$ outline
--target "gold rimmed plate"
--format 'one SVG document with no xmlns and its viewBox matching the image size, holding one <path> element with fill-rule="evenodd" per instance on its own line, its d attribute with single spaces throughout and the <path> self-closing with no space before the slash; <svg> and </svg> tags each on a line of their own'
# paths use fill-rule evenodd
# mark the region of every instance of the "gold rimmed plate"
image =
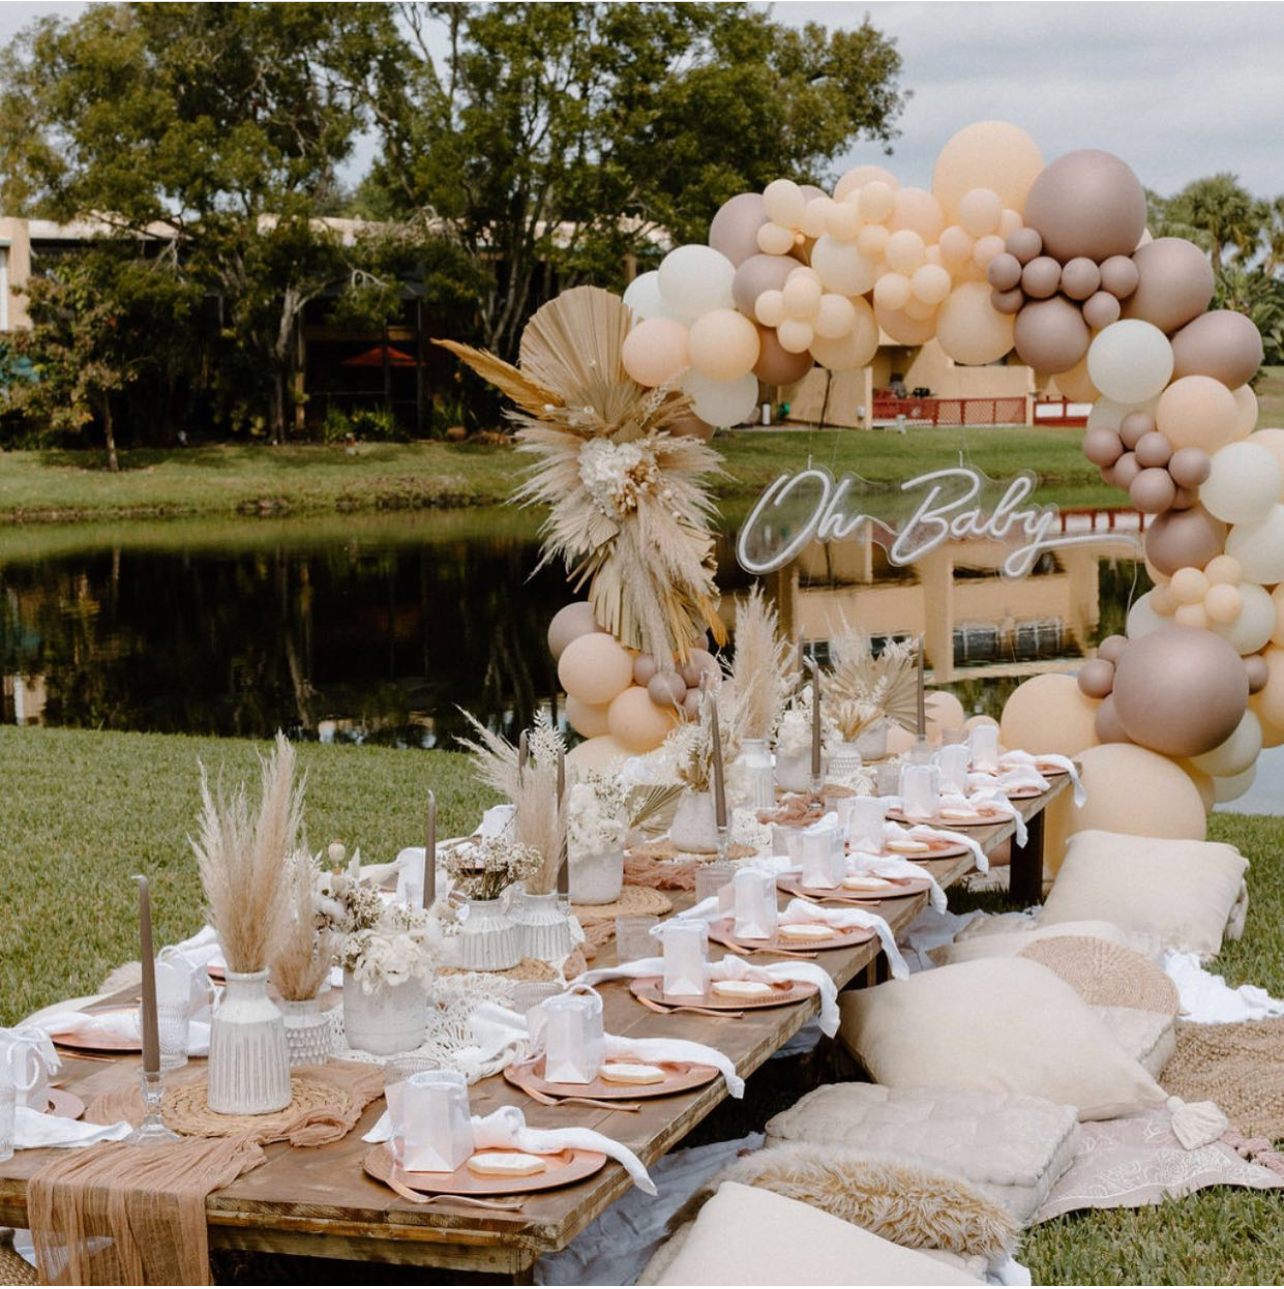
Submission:
<svg viewBox="0 0 1284 1289">
<path fill-rule="evenodd" d="M 98 1032 L 91 1028 L 83 1028 L 70 1031 L 54 1032 L 49 1036 L 60 1047 L 91 1052 L 114 1053 L 138 1053 L 142 1050 L 141 1038 L 134 1038 L 103 1032 Z M 138 1011 L 133 1007 L 120 1007 L 90 1014 L 96 1019 L 120 1015 L 132 1015 Z"/>
</svg>

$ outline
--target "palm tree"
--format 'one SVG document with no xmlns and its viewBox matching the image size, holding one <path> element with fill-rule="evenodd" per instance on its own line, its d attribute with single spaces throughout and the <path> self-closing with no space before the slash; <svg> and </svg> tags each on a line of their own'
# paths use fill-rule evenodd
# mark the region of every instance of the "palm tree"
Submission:
<svg viewBox="0 0 1284 1289">
<path fill-rule="evenodd" d="M 1227 256 L 1234 256 L 1242 260 L 1248 260 L 1258 251 L 1264 230 L 1270 218 L 1270 206 L 1256 199 L 1241 185 L 1235 175 L 1224 172 L 1192 182 L 1166 204 L 1164 224 L 1192 229 L 1196 236 L 1165 227 L 1164 232 L 1170 235 L 1188 236 L 1209 251 L 1214 272 L 1220 275 Z"/>
</svg>

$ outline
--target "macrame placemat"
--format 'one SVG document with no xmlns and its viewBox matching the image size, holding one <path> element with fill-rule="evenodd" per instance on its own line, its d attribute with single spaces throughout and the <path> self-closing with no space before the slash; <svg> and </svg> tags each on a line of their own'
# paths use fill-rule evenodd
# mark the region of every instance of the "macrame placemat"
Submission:
<svg viewBox="0 0 1284 1289">
<path fill-rule="evenodd" d="M 1121 945 L 1088 936 L 1057 936 L 1034 942 L 1021 951 L 1020 956 L 1042 963 L 1074 988 L 1086 1002 L 1096 1006 L 1122 1007 L 1156 1012 L 1175 1017 L 1181 1007 L 1178 991 L 1169 977 L 1150 959 Z"/>
<path fill-rule="evenodd" d="M 456 976 L 482 974 L 521 983 L 539 983 L 559 980 L 558 970 L 552 965 L 539 959 L 523 958 L 515 967 L 492 972 L 476 973 L 471 969 L 451 967 L 438 967 L 438 976 Z M 586 969 L 584 954 L 576 948 L 566 960 L 561 970 L 568 981 L 581 973 Z"/>
<path fill-rule="evenodd" d="M 291 1076 L 292 1099 L 289 1106 L 280 1111 L 261 1115 L 231 1115 L 214 1112 L 208 1106 L 208 1082 L 204 1080 L 168 1090 L 162 1104 L 162 1114 L 167 1127 L 185 1136 L 221 1137 L 256 1131 L 271 1133 L 286 1127 L 305 1115 L 324 1114 L 348 1117 L 352 1110 L 352 1097 L 337 1085 L 305 1077 Z"/>
<path fill-rule="evenodd" d="M 634 858 L 667 861 L 685 860 L 697 864 L 713 860 L 717 856 L 715 851 L 693 851 L 680 849 L 672 842 L 666 839 L 633 847 L 627 852 L 626 861 Z M 753 848 L 740 843 L 733 842 L 728 845 L 728 860 L 736 860 L 750 858 L 757 853 Z"/>
<path fill-rule="evenodd" d="M 1177 1023 L 1175 1053 L 1163 1071 L 1162 1086 L 1171 1094 L 1188 1101 L 1213 1100 L 1241 1133 L 1274 1141 L 1284 1139 L 1284 1016 L 1264 1020 L 1218 1024 Z"/>
<path fill-rule="evenodd" d="M 582 925 L 611 921 L 620 916 L 642 916 L 647 915 L 664 916 L 673 910 L 672 900 L 657 889 L 640 886 L 624 886 L 618 899 L 608 904 L 592 905 L 573 905 L 573 912 Z"/>
</svg>

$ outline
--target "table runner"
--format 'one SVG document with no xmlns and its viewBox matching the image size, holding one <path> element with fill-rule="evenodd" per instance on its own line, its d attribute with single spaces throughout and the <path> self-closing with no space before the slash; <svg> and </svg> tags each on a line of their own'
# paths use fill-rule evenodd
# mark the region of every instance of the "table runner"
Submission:
<svg viewBox="0 0 1284 1289">
<path fill-rule="evenodd" d="M 266 1160 L 263 1145 L 287 1140 L 295 1147 L 317 1146 L 341 1139 L 354 1127 L 366 1105 L 382 1093 L 383 1068 L 344 1062 L 325 1065 L 300 1068 L 297 1073 L 336 1084 L 349 1094 L 345 1110 L 306 1110 L 295 1119 L 268 1130 L 251 1130 L 232 1137 L 190 1138 L 146 1148 L 108 1142 L 55 1159 L 32 1177 L 28 1187 L 28 1211 L 40 1272 L 48 1284 L 127 1284 L 210 1285 L 205 1199 Z M 141 1097 L 134 1088 L 99 1096 L 85 1114 L 93 1120 L 141 1117 Z"/>
</svg>

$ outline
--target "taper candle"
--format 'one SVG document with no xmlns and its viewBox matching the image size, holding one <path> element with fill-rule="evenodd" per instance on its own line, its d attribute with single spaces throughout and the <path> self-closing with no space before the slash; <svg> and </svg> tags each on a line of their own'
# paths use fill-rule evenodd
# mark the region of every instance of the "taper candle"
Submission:
<svg viewBox="0 0 1284 1289">
<path fill-rule="evenodd" d="M 161 1068 L 160 1062 L 155 968 L 149 882 L 145 876 L 136 875 L 134 879 L 139 885 L 139 904 L 142 1034 L 142 1066 L 144 1073 L 159 1075 Z"/>
<path fill-rule="evenodd" d="M 427 827 L 423 879 L 423 907 L 430 910 L 436 901 L 437 810 L 434 790 L 429 789 L 428 797 Z"/>
<path fill-rule="evenodd" d="M 807 659 L 807 665 L 812 681 L 812 736 L 811 759 L 811 776 L 814 784 L 818 784 L 822 778 L 821 759 L 822 740 L 821 735 L 821 697 L 819 669 L 815 659 Z"/>
<path fill-rule="evenodd" d="M 528 731 L 524 729 L 520 734 L 518 750 L 518 765 L 519 775 L 524 772 L 528 761 Z"/>
<path fill-rule="evenodd" d="M 918 639 L 917 660 L 917 733 L 920 738 L 926 737 L 925 692 L 925 661 L 924 638 L 921 634 Z"/>
<path fill-rule="evenodd" d="M 566 838 L 564 833 L 558 871 L 557 890 L 559 894 L 565 895 L 569 894 L 569 852 Z M 556 787 L 558 808 L 559 812 L 564 809 L 565 797 L 565 756 L 564 751 L 560 746 L 558 750 Z"/>
<path fill-rule="evenodd" d="M 718 707 L 716 695 L 709 698 L 711 715 L 712 765 L 715 818 L 716 828 L 725 829 L 728 823 L 723 756 Z"/>
</svg>

